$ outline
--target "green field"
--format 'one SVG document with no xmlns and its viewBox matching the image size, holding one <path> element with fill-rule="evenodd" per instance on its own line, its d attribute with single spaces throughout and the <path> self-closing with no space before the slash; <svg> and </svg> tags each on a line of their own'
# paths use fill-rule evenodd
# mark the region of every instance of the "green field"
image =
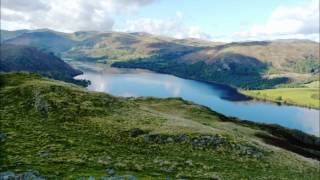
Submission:
<svg viewBox="0 0 320 180">
<path fill-rule="evenodd" d="M 319 97 L 319 81 L 316 81 L 305 85 L 305 87 L 299 88 L 280 88 L 261 90 L 245 90 L 241 92 L 245 94 L 253 97 L 259 99 L 273 101 L 277 102 L 302 106 L 319 109 L 320 108 Z"/>
<path fill-rule="evenodd" d="M 168 178 L 201 179 L 318 179 L 318 164 L 320 157 L 320 152 L 316 150 L 319 146 L 319 138 L 297 131 L 274 126 L 261 125 L 250 122 L 244 122 L 221 115 L 206 108 L 177 98 L 162 99 L 152 98 L 121 98 L 102 93 L 90 92 L 78 86 L 48 79 L 32 74 L 20 73 L 16 74 L 0 74 L 0 123 L 0 172 L 11 171 L 16 173 L 30 171 L 35 172 L 50 179 L 76 179 L 89 176 L 97 178 L 112 176 L 120 176 L 125 177 L 134 176 L 138 179 L 164 179 Z"/>
</svg>

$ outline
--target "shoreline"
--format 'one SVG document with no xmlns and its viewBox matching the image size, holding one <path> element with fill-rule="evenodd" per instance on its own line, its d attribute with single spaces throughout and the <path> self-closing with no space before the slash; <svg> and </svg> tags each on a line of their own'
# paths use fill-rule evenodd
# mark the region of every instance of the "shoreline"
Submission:
<svg viewBox="0 0 320 180">
<path fill-rule="evenodd" d="M 301 104 L 286 100 L 281 100 L 283 101 L 276 100 L 269 96 L 261 97 L 257 95 L 251 94 L 244 91 L 249 91 L 247 90 L 240 90 L 239 93 L 240 93 L 252 98 L 252 99 L 265 102 L 270 102 L 275 103 L 281 105 L 286 105 L 291 106 L 300 107 L 316 110 L 320 110 L 320 107 L 316 107 L 307 105 Z M 265 90 L 267 89 L 263 89 L 261 90 Z"/>
<path fill-rule="evenodd" d="M 107 63 L 91 62 L 85 62 L 74 60 L 76 61 L 69 61 L 69 64 L 76 66 L 78 65 L 76 63 L 80 62 L 81 64 L 85 63 L 96 66 L 95 68 L 102 68 L 100 69 L 95 69 L 98 70 L 104 70 L 106 66 L 110 68 L 126 69 L 131 70 L 142 70 L 148 72 L 152 72 L 161 74 L 170 75 L 189 80 L 197 81 L 200 82 L 215 86 L 222 86 L 233 91 L 235 91 L 241 96 L 242 96 L 240 101 L 250 100 L 254 100 L 264 102 L 268 102 L 273 104 L 290 106 L 306 108 L 316 110 L 320 110 L 320 107 L 317 108 L 317 107 L 305 105 L 288 101 L 282 100 L 284 101 L 279 101 L 275 100 L 270 97 L 261 97 L 248 93 L 244 92 L 247 90 L 243 90 L 230 85 L 221 83 L 208 81 L 204 80 L 200 80 L 195 78 L 182 76 L 170 73 L 166 73 L 155 71 L 149 70 L 151 69 L 137 68 L 128 68 L 114 67 L 112 66 L 113 62 L 113 61 Z M 98 66 L 101 65 L 105 67 Z M 267 90 L 265 89 L 260 89 L 263 90 Z"/>
<path fill-rule="evenodd" d="M 284 101 L 280 101 L 274 100 L 270 98 L 261 98 L 248 93 L 245 93 L 244 90 L 240 89 L 230 85 L 221 83 L 208 81 L 196 79 L 197 78 L 192 78 L 183 76 L 175 75 L 177 74 L 159 72 L 157 71 L 153 71 L 148 69 L 138 68 L 124 68 L 127 69 L 141 69 L 151 71 L 157 73 L 171 75 L 181 78 L 191 80 L 197 81 L 205 83 L 212 85 L 216 85 L 223 86 L 230 89 L 234 90 L 248 100 L 255 100 L 265 102 L 267 102 L 279 105 L 283 105 L 299 107 L 311 109 L 316 110 L 320 110 L 320 107 L 315 107 L 301 104 L 292 102 Z M 113 67 L 116 68 L 122 68 L 120 67 Z M 112 68 L 112 63 L 110 65 Z M 267 90 L 265 89 L 260 89 L 263 90 Z"/>
</svg>

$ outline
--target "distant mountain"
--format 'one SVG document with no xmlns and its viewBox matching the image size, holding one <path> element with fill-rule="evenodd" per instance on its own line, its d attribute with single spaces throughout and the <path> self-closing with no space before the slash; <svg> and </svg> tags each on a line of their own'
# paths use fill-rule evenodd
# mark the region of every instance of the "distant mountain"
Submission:
<svg viewBox="0 0 320 180">
<path fill-rule="evenodd" d="M 76 45 L 76 41 L 73 40 L 68 37 L 65 37 L 68 35 L 66 34 L 45 29 L 43 30 L 39 30 L 29 31 L 22 33 L 19 35 L 12 38 L 9 38 L 7 35 L 5 41 L 3 41 L 4 43 L 9 44 L 20 45 L 37 47 L 38 49 L 45 50 L 49 52 L 52 52 L 58 55 L 62 52 L 69 50 L 71 48 Z"/>
<path fill-rule="evenodd" d="M 32 47 L 19 45 L 5 44 L 1 44 L 1 52 L 0 67 L 0 71 L 8 72 L 13 71 L 26 71 L 38 73 L 55 79 L 64 80 L 74 82 L 73 77 L 82 73 L 82 72 L 73 68 L 52 53 L 48 53 L 37 49 L 38 48 Z"/>
<path fill-rule="evenodd" d="M 150 57 L 159 54 L 167 54 L 175 52 L 179 52 L 181 54 L 195 50 L 199 49 L 199 47 L 210 47 L 223 44 L 197 39 L 180 39 L 182 40 L 166 37 L 156 36 L 146 33 L 139 32 L 135 33 L 107 32 L 85 31 L 81 31 L 73 33 L 63 33 L 45 29 L 39 30 L 30 30 L 23 33 L 18 33 L 18 31 L 0 31 L 4 34 L 18 34 L 16 35 L 4 36 L 5 43 L 20 45 L 27 45 L 53 52 L 57 55 L 68 58 L 71 58 L 79 60 L 104 60 L 108 59 L 127 60 Z"/>
<path fill-rule="evenodd" d="M 175 54 L 177 53 L 182 54 L 196 50 L 202 45 L 200 41 L 196 46 L 183 42 L 176 42 L 176 39 L 165 37 L 161 37 L 155 36 L 145 33 L 130 33 L 110 32 L 108 33 L 104 33 L 96 34 L 78 43 L 79 44 L 63 54 L 64 58 L 65 57 L 71 58 L 79 60 L 91 60 L 95 61 L 98 60 L 102 61 L 109 60 L 132 60 L 142 58 L 148 58 L 156 55 L 163 54 Z M 203 46 L 207 46 L 207 42 L 202 44 Z"/>
<path fill-rule="evenodd" d="M 314 77 L 319 71 L 319 43 L 311 41 L 290 39 L 286 40 L 241 42 L 228 43 L 214 42 L 198 39 L 177 39 L 160 36 L 155 36 L 147 33 L 139 32 L 134 33 L 83 31 L 72 33 L 62 33 L 46 29 L 29 31 L 23 34 L 19 31 L 11 32 L 6 32 L 11 38 L 6 35 L 4 43 L 28 45 L 32 46 L 52 52 L 63 58 L 74 60 L 97 62 L 103 62 L 112 60 L 123 61 L 113 64 L 113 66 L 122 67 L 126 67 L 145 68 L 160 72 L 172 74 L 183 77 L 212 82 L 217 82 L 243 88 L 268 88 L 276 86 L 280 84 L 295 81 L 304 81 Z"/>
<path fill-rule="evenodd" d="M 12 39 L 21 35 L 25 33 L 29 32 L 29 30 L 21 30 L 13 31 L 1 30 L 0 33 L 0 41 L 2 42 L 9 39 Z"/>
<path fill-rule="evenodd" d="M 217 45 L 213 47 L 202 47 L 186 53 L 173 52 L 168 55 L 164 54 L 159 54 L 152 57 L 148 58 L 125 62 L 117 62 L 112 65 L 115 67 L 138 68 L 144 68 L 163 73 L 173 74 L 177 76 L 210 82 L 216 82 L 230 85 L 241 88 L 250 89 L 258 89 L 271 88 L 281 84 L 297 81 L 304 81 L 315 78 L 319 72 L 319 44 L 311 41 L 289 40 L 291 41 L 269 41 L 232 43 Z"/>
<path fill-rule="evenodd" d="M 226 54 L 239 54 L 255 58 L 260 61 L 264 63 L 269 64 L 276 68 L 280 70 L 294 71 L 294 69 L 291 69 L 291 64 L 298 63 L 301 61 L 319 60 L 319 43 L 311 41 L 301 40 L 283 40 L 279 41 L 257 41 L 253 42 L 231 43 L 216 46 L 212 48 L 203 49 L 203 50 L 192 53 L 180 58 L 183 62 L 194 63 L 198 61 L 204 61 L 209 64 L 216 62 L 219 58 L 216 57 L 222 57 Z"/>
</svg>

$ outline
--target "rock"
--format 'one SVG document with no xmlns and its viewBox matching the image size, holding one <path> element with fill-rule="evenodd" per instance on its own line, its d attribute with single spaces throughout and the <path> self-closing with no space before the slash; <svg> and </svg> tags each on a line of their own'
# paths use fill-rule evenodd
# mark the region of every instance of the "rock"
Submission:
<svg viewBox="0 0 320 180">
<path fill-rule="evenodd" d="M 40 157 L 45 158 L 49 156 L 49 153 L 47 152 L 40 152 L 39 155 Z"/>
<path fill-rule="evenodd" d="M 193 166 L 193 164 L 192 160 L 187 160 L 186 163 L 188 166 Z"/>
<path fill-rule="evenodd" d="M 165 142 L 170 143 L 174 142 L 173 138 L 172 137 L 168 137 Z"/>
<path fill-rule="evenodd" d="M 127 178 L 127 180 L 136 180 L 136 178 L 134 176 L 130 175 L 128 175 Z"/>
<path fill-rule="evenodd" d="M 114 176 L 116 173 L 114 169 L 110 167 L 106 169 L 107 174 L 111 176 Z"/>
<path fill-rule="evenodd" d="M 196 145 L 194 146 L 199 145 L 201 144 L 199 142 L 198 139 L 193 139 L 192 141 L 192 145 Z"/>
<path fill-rule="evenodd" d="M 141 135 L 146 134 L 146 132 L 138 128 L 134 128 L 136 129 L 132 129 L 130 132 L 130 136 L 133 137 L 137 137 Z"/>
<path fill-rule="evenodd" d="M 8 171 L 6 172 L 1 172 L 0 175 L 0 180 L 15 180 L 13 179 L 21 180 L 19 179 L 24 180 L 43 180 L 46 178 L 41 177 L 37 171 L 33 171 L 25 172 L 17 174 L 13 173 L 15 172 Z"/>
<path fill-rule="evenodd" d="M 117 176 L 115 180 L 125 180 L 125 177 L 121 176 L 118 176 L 118 178 Z"/>
<path fill-rule="evenodd" d="M 181 135 L 174 135 L 158 134 L 147 134 L 149 135 L 145 135 L 144 138 L 145 142 L 162 143 L 167 143 L 180 142 L 187 141 L 189 140 L 188 136 L 183 134 Z"/>
<path fill-rule="evenodd" d="M 7 137 L 5 133 L 0 133 L 0 141 L 4 141 Z"/>
<path fill-rule="evenodd" d="M 95 178 L 91 176 L 87 179 L 90 180 L 95 180 Z"/>
<path fill-rule="evenodd" d="M 25 172 L 17 175 L 16 178 L 17 179 L 19 179 L 26 180 L 24 179 L 29 180 L 43 180 L 45 179 L 39 176 L 39 172 L 35 171 L 28 171 L 30 172 Z"/>
<path fill-rule="evenodd" d="M 198 146 L 205 146 L 215 148 L 221 145 L 227 145 L 228 143 L 227 139 L 222 137 L 217 136 L 219 135 L 216 135 L 212 136 L 202 136 L 193 138 L 191 142 L 193 144 L 191 145 Z"/>
<path fill-rule="evenodd" d="M 185 142 L 189 140 L 189 137 L 187 135 L 183 134 L 182 135 L 178 135 L 175 139 L 176 142 Z"/>
<path fill-rule="evenodd" d="M 257 158 L 261 158 L 263 156 L 263 152 L 258 148 L 252 145 L 248 144 L 233 144 L 232 147 L 237 150 L 240 151 L 240 154 L 247 155 Z"/>
<path fill-rule="evenodd" d="M 15 174 L 14 173 L 10 171 L 5 171 L 7 172 L 1 172 L 0 175 L 0 180 L 5 180 L 14 179 L 15 178 Z"/>
</svg>

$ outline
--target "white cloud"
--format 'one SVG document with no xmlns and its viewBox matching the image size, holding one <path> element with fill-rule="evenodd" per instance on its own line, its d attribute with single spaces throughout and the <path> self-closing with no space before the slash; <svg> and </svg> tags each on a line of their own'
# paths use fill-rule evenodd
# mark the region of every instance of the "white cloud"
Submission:
<svg viewBox="0 0 320 180">
<path fill-rule="evenodd" d="M 24 12 L 33 11 L 45 11 L 50 9 L 50 5 L 49 7 L 43 0 L 22 0 L 24 1 L 18 0 L 1 0 L 1 4 L 3 8 L 7 9 L 11 9 L 12 10 Z"/>
<path fill-rule="evenodd" d="M 69 31 L 86 30 L 98 30 L 102 31 L 111 30 L 114 24 L 114 16 L 121 14 L 131 14 L 137 12 L 141 7 L 151 3 L 156 0 L 81 0 L 1 0 L 1 25 L 8 29 L 26 28 L 30 29 L 43 28 L 51 28 L 57 30 L 71 32 Z"/>
<path fill-rule="evenodd" d="M 182 11 L 177 10 L 174 17 L 158 19 L 144 18 L 129 20 L 120 23 L 115 20 L 123 20 L 118 16 L 130 16 L 138 12 L 140 8 L 159 0 L 1 0 L 1 28 L 12 30 L 17 29 L 29 29 L 48 28 L 60 31 L 68 32 L 82 30 L 95 30 L 102 31 L 115 30 L 133 32 L 145 32 L 178 38 L 199 38 L 217 41 L 235 41 L 258 40 L 263 40 L 291 38 L 298 39 L 309 39 L 319 41 L 319 0 L 306 0 L 302 3 L 298 5 L 285 7 L 279 7 L 274 10 L 268 19 L 264 24 L 255 24 L 251 26 L 246 25 L 237 32 L 219 37 L 212 38 L 212 36 L 202 31 L 200 27 L 192 25 L 187 25 L 183 22 L 187 19 Z M 117 25 L 122 24 L 122 26 L 115 27 L 115 23 Z"/>
<path fill-rule="evenodd" d="M 299 39 L 309 39 L 319 41 L 319 0 L 312 0 L 310 1 L 305 1 L 304 3 L 297 6 L 283 7 L 279 7 L 275 9 L 265 24 L 259 25 L 258 24 L 254 25 L 248 30 L 246 30 L 234 33 L 229 39 L 234 40 L 255 40 L 278 39 L 292 38 Z"/>
<path fill-rule="evenodd" d="M 118 29 L 119 31 L 132 32 L 147 32 L 152 34 L 172 37 L 181 39 L 182 38 L 194 38 L 211 39 L 210 35 L 207 34 L 202 31 L 199 27 L 195 26 L 188 26 L 184 24 L 182 19 L 183 17 L 182 13 L 178 11 L 176 14 L 177 18 L 167 19 L 160 19 L 142 18 L 134 20 L 130 20 L 126 21 L 123 27 Z"/>
</svg>

